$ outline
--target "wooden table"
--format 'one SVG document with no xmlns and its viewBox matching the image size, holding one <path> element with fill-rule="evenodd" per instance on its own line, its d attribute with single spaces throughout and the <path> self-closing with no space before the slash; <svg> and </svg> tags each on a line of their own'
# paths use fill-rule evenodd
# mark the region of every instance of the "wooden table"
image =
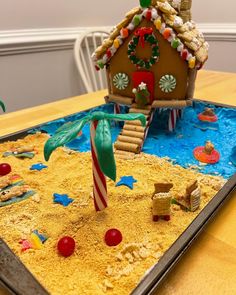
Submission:
<svg viewBox="0 0 236 295">
<path fill-rule="evenodd" d="M 221 295 L 225 294 L 230 295 L 236 294 L 236 192 L 230 201 L 222 208 L 220 212 L 211 224 L 207 227 L 184 257 L 167 278 L 159 290 L 158 295 L 197 295 L 201 294 L 214 295 Z M 94 93 L 61 100 L 57 102 L 44 105 L 7 114 L 0 117 L 0 136 L 6 135 L 35 125 L 100 105 L 104 102 L 105 90 Z M 236 106 L 236 74 L 205 71 L 200 71 L 197 82 L 195 97 L 201 99 Z M 0 294 L 7 294 L 2 290 L 0 289 Z"/>
</svg>

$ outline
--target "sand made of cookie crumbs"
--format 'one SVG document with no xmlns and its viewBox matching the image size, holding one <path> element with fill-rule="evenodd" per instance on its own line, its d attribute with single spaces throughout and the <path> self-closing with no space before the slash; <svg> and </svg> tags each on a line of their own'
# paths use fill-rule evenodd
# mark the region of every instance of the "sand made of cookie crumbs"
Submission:
<svg viewBox="0 0 236 295">
<path fill-rule="evenodd" d="M 39 133 L 14 142 L 8 142 L 0 145 L 0 154 L 14 147 L 32 144 L 39 151 L 33 159 L 18 159 L 14 157 L 1 158 L 1 162 L 6 162 L 11 165 L 13 174 L 19 174 L 30 187 L 37 192 L 37 195 L 19 203 L 0 208 L 0 230 L 1 236 L 15 253 L 51 294 L 59 295 L 94 294 L 129 294 L 135 287 L 148 269 L 153 266 L 199 213 L 225 182 L 222 178 L 202 174 L 172 164 L 166 160 L 150 155 L 142 154 L 131 160 L 123 160 L 116 157 L 117 169 L 117 181 L 123 176 L 131 175 L 137 180 L 133 190 L 123 186 L 116 187 L 113 181 L 108 180 L 109 207 L 102 212 L 95 213 L 92 195 L 92 169 L 90 152 L 84 153 L 78 153 L 69 151 L 64 148 L 58 148 L 52 155 L 48 163 L 44 162 L 43 151 L 44 142 L 49 138 L 46 134 Z M 182 211 L 179 206 L 173 204 L 171 221 L 152 222 L 152 203 L 151 198 L 154 191 L 154 183 L 166 181 L 173 183 L 172 195 L 184 193 L 186 186 L 194 179 L 198 179 L 202 192 L 201 208 L 194 213 Z M 20 239 L 28 239 L 30 234 L 35 228 L 49 237 L 41 250 L 33 250 L 21 251 Z M 57 241 L 64 236 L 72 236 L 76 242 L 76 251 L 70 258 L 64 258 L 57 253 Z M 117 228 L 122 232 L 123 238 L 122 243 L 115 247 L 108 247 L 104 242 L 104 233 L 111 228 Z M 67 208 L 53 202 L 53 193 L 66 194 L 75 200 Z M 41 171 L 29 171 L 30 166 L 40 162 L 45 164 L 49 167 Z"/>
</svg>

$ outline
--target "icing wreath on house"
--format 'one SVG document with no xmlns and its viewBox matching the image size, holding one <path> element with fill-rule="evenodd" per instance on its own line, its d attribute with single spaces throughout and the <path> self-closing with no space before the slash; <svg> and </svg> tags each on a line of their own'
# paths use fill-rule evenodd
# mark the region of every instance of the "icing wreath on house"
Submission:
<svg viewBox="0 0 236 295">
<path fill-rule="evenodd" d="M 196 25 L 191 19 L 191 0 L 140 0 L 140 7 L 135 8 L 126 14 L 125 18 L 112 30 L 110 35 L 94 53 L 92 57 L 97 70 L 106 69 L 108 82 L 108 94 L 107 101 L 123 105 L 131 106 L 130 112 L 142 112 L 142 108 L 150 110 L 147 114 L 147 125 L 151 124 L 150 118 L 153 110 L 160 108 L 168 108 L 170 112 L 168 127 L 171 132 L 174 129 L 176 121 L 183 108 L 191 104 L 191 100 L 194 94 L 194 89 L 197 71 L 202 68 L 208 57 L 208 44 L 205 40 L 202 33 L 197 29 Z M 141 86 L 146 83 L 145 92 Z M 144 129 L 144 140 L 147 133 Z"/>
</svg>

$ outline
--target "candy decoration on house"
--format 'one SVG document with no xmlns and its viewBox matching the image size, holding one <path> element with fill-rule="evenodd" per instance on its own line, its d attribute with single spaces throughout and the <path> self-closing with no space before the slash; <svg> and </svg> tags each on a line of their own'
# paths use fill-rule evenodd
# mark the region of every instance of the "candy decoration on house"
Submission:
<svg viewBox="0 0 236 295">
<path fill-rule="evenodd" d="M 214 111 L 214 109 L 208 107 L 206 108 L 205 108 L 203 112 L 198 115 L 198 119 L 201 121 L 208 122 L 216 122 L 218 121 L 218 117 L 216 115 Z"/>
<path fill-rule="evenodd" d="M 2 109 L 4 113 L 6 110 L 5 106 L 3 102 L 3 101 L 0 100 L 0 106 Z"/>
<path fill-rule="evenodd" d="M 139 84 L 138 87 L 133 89 L 133 93 L 135 94 L 135 101 L 138 106 L 139 107 L 141 108 L 148 104 L 150 101 L 150 93 L 147 88 L 147 85 L 143 82 Z"/>
<path fill-rule="evenodd" d="M 214 144 L 211 143 L 211 141 L 207 141 L 205 145 L 206 146 L 201 146 L 194 149 L 194 156 L 198 161 L 209 164 L 213 164 L 217 163 L 220 159 L 220 155 L 218 151 L 216 150 L 215 149 Z"/>
<path fill-rule="evenodd" d="M 117 89 L 122 90 L 126 89 L 129 83 L 129 78 L 127 74 L 123 73 L 119 73 L 114 76 L 113 81 L 114 85 Z"/>
<path fill-rule="evenodd" d="M 155 186 L 155 191 L 152 197 L 152 205 L 153 221 L 156 222 L 161 218 L 162 218 L 167 221 L 171 220 L 170 219 L 171 211 L 171 201 L 172 197 L 170 191 L 174 184 L 170 183 L 157 183 L 153 186 Z"/>
<path fill-rule="evenodd" d="M 173 131 L 175 127 L 177 118 L 185 107 L 192 105 L 192 99 L 194 95 L 195 82 L 198 70 L 200 70 L 208 58 L 208 44 L 194 22 L 191 19 L 191 0 L 140 0 L 140 7 L 135 8 L 128 12 L 123 20 L 114 28 L 109 36 L 100 47 L 97 48 L 92 57 L 96 68 L 107 70 L 108 88 L 108 94 L 106 98 L 106 102 L 111 102 L 129 107 L 129 112 L 139 112 L 144 114 L 147 119 L 147 125 L 152 123 L 150 119 L 153 110 L 158 109 L 169 109 L 170 113 L 169 122 L 165 123 L 169 126 L 169 130 Z M 125 124 L 125 128 L 121 133 L 122 139 L 126 141 L 120 141 L 115 144 L 116 152 L 136 153 L 140 152 L 148 130 L 147 128 L 137 130 L 134 124 Z M 122 87 L 118 88 L 114 84 L 113 78 L 120 73 L 124 73 L 128 76 L 129 82 L 126 88 Z M 147 90 L 150 94 L 149 100 L 146 103 L 147 95 L 140 99 L 145 101 L 140 104 L 139 90 L 138 86 L 142 83 L 146 84 Z M 140 142 L 140 138 L 143 142 L 137 147 L 136 142 Z M 131 134 L 129 131 L 136 132 Z M 129 144 L 127 148 L 127 139 Z"/>
<path fill-rule="evenodd" d="M 153 33 L 153 29 L 151 28 L 145 27 L 141 27 L 135 31 L 133 39 L 129 42 L 128 47 L 128 57 L 133 64 L 137 66 L 138 69 L 144 68 L 147 70 L 151 68 L 157 61 L 159 56 L 159 51 L 158 42 L 154 34 Z M 151 57 L 148 59 L 144 59 L 138 58 L 136 54 L 136 50 L 137 46 L 141 46 L 143 49 L 145 45 L 145 42 L 147 42 L 150 44 L 152 51 Z"/>
<path fill-rule="evenodd" d="M 182 208 L 192 212 L 196 211 L 200 206 L 201 200 L 201 190 L 197 180 L 193 180 L 193 181 L 189 183 L 189 184 L 186 188 L 185 193 L 174 198 L 174 202 L 180 205 Z"/>
<path fill-rule="evenodd" d="M 159 86 L 162 91 L 166 93 L 169 93 L 173 91 L 176 87 L 176 80 L 174 76 L 170 75 L 165 75 L 160 79 L 159 84 Z"/>
<path fill-rule="evenodd" d="M 152 1 L 153 0 L 140 0 L 140 6 L 144 8 L 146 8 L 150 6 Z"/>
<path fill-rule="evenodd" d="M 146 123 L 145 115 L 139 113 L 133 114 L 109 114 L 101 112 L 95 112 L 88 115 L 81 119 L 69 124 L 65 124 L 57 130 L 56 134 L 49 138 L 44 147 L 44 156 L 46 161 L 48 161 L 53 151 L 58 147 L 62 146 L 76 138 L 79 132 L 81 131 L 85 124 L 90 122 L 90 129 L 91 149 L 93 168 L 93 191 L 94 203 L 96 211 L 103 211 L 107 206 L 107 197 L 106 176 L 115 181 L 116 179 L 116 167 L 114 155 L 109 120 L 127 121 L 138 120 L 143 127 Z"/>
</svg>

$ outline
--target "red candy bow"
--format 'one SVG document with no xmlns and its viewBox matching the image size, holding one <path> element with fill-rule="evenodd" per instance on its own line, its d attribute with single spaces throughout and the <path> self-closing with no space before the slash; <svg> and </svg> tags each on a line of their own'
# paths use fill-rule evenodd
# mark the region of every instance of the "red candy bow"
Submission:
<svg viewBox="0 0 236 295">
<path fill-rule="evenodd" d="M 147 35 L 149 35 L 153 33 L 153 29 L 149 27 L 142 27 L 138 29 L 135 32 L 135 36 L 140 37 L 140 40 L 139 41 L 142 47 L 143 48 L 144 48 L 145 42 L 144 36 Z"/>
</svg>

